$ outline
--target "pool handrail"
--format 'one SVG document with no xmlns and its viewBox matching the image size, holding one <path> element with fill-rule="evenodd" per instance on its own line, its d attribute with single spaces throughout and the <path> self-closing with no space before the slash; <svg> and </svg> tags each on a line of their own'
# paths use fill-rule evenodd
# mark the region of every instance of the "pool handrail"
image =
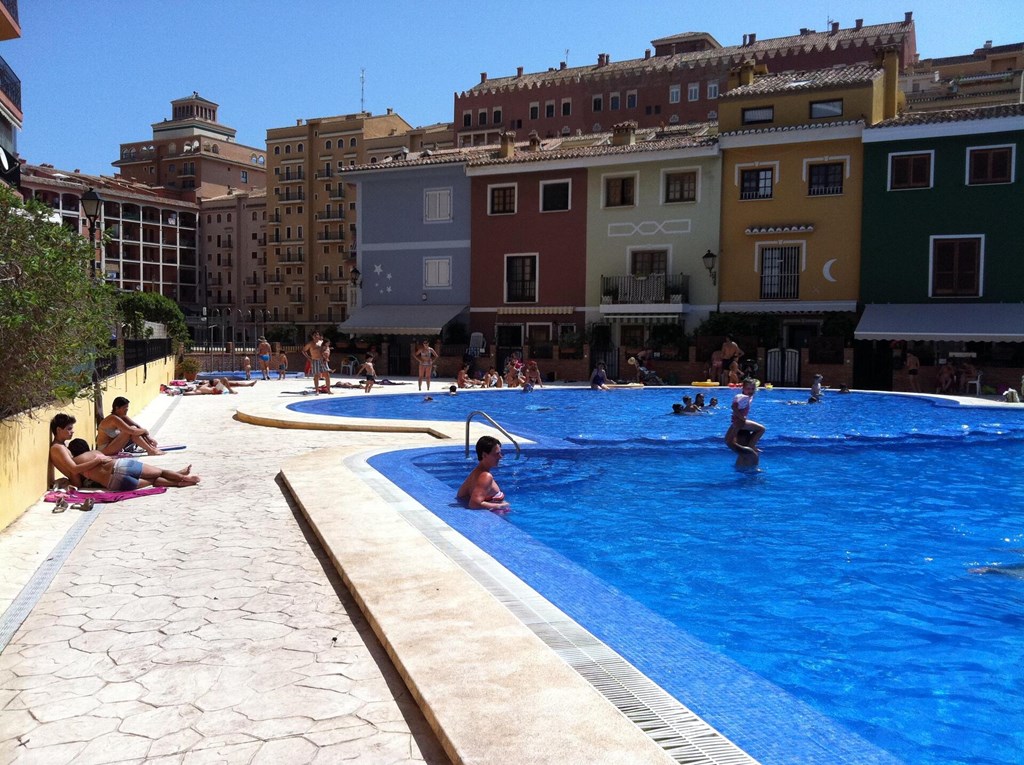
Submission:
<svg viewBox="0 0 1024 765">
<path fill-rule="evenodd" d="M 470 455 L 470 447 L 469 443 L 470 435 L 470 422 L 475 415 L 479 415 L 484 418 L 495 428 L 508 438 L 515 447 L 516 451 L 516 459 L 520 458 L 521 449 L 514 437 L 505 429 L 486 413 L 480 410 L 475 410 L 468 415 L 466 421 L 466 431 L 465 454 L 467 459 Z"/>
</svg>

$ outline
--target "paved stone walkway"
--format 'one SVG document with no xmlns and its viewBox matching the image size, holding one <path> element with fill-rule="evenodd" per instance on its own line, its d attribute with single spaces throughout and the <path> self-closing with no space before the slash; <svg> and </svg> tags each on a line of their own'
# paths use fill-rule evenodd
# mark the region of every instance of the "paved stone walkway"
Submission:
<svg viewBox="0 0 1024 765">
<path fill-rule="evenodd" d="M 312 533 L 276 480 L 281 460 L 353 439 L 370 446 L 391 443 L 397 436 L 384 433 L 352 434 L 259 428 L 232 420 L 233 407 L 243 399 L 278 398 L 281 390 L 301 388 L 303 383 L 270 381 L 231 397 L 161 398 L 133 417 L 151 427 L 166 416 L 155 435 L 163 442 L 187 443 L 189 448 L 147 461 L 175 468 L 190 463 L 203 480 L 199 486 L 104 506 L 0 656 L 0 763 L 335 763 L 448 763 L 448 759 Z M 44 563 L 69 527 L 84 516 L 76 510 L 52 516 L 49 505 L 39 504 L 0 535 L 0 609 L 6 608 L 37 565 Z"/>
</svg>

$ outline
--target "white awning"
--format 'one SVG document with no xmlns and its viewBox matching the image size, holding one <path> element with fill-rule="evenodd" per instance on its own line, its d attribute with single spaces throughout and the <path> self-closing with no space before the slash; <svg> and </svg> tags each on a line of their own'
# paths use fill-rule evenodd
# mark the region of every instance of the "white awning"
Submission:
<svg viewBox="0 0 1024 765">
<path fill-rule="evenodd" d="M 719 306 L 720 312 L 729 313 L 812 313 L 835 312 L 854 312 L 858 309 L 856 301 L 819 301 L 797 300 L 763 300 L 765 301 L 721 302 Z"/>
<path fill-rule="evenodd" d="M 360 307 L 352 316 L 337 325 L 339 331 L 351 334 L 435 335 L 451 320 L 467 310 L 467 305 L 376 305 Z"/>
<path fill-rule="evenodd" d="M 855 332 L 855 338 L 863 340 L 882 340 L 1024 342 L 1024 304 L 871 304 L 867 305 Z"/>
</svg>

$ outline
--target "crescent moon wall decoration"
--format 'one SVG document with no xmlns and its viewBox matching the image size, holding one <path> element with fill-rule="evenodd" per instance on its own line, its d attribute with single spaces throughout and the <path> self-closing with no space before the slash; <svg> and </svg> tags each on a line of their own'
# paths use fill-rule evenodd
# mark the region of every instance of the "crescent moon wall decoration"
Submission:
<svg viewBox="0 0 1024 765">
<path fill-rule="evenodd" d="M 830 282 L 835 282 L 838 280 L 832 275 L 831 270 L 833 266 L 837 261 L 837 259 L 830 259 L 824 264 L 822 272 L 825 279 Z"/>
</svg>

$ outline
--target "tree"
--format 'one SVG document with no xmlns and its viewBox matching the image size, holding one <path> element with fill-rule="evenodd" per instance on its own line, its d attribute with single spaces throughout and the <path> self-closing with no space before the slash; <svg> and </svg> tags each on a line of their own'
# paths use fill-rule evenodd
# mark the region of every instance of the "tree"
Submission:
<svg viewBox="0 0 1024 765">
<path fill-rule="evenodd" d="M 62 225 L 49 207 L 33 199 L 24 204 L 9 188 L 0 184 L 0 371 L 0 420 L 56 400 L 69 400 L 90 384 L 96 358 L 111 353 L 110 342 L 117 319 L 116 299 L 112 288 L 90 277 L 90 268 L 94 255 L 90 242 Z"/>
<path fill-rule="evenodd" d="M 178 348 L 184 346 L 190 338 L 184 314 L 176 303 L 160 293 L 153 292 L 127 291 L 118 295 L 118 307 L 131 337 L 142 338 L 144 322 L 162 323 L 167 327 L 168 335 Z"/>
</svg>

